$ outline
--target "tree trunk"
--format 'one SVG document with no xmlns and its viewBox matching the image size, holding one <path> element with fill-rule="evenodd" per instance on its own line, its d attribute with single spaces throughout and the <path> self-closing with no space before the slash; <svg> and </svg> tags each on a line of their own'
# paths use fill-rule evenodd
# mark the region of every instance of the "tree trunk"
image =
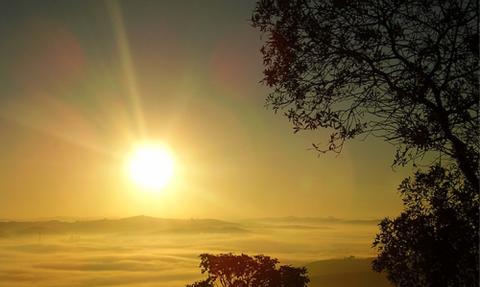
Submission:
<svg viewBox="0 0 480 287">
<path fill-rule="evenodd" d="M 440 100 L 437 101 L 438 106 L 434 107 L 434 109 L 439 118 L 439 122 L 442 129 L 444 133 L 446 138 L 451 142 L 453 149 L 453 157 L 457 162 L 459 168 L 465 176 L 466 180 L 470 183 L 477 193 L 479 192 L 478 161 L 478 155 L 474 154 L 476 152 L 468 149 L 467 145 L 463 141 L 453 134 L 448 117 L 448 113 L 443 107 Z M 439 95 L 436 96 L 439 98 Z"/>
<path fill-rule="evenodd" d="M 476 159 L 476 155 L 472 154 L 472 152 L 468 150 L 466 144 L 456 137 L 450 133 L 449 138 L 452 143 L 454 151 L 454 156 L 457 162 L 460 169 L 463 173 L 468 181 L 477 192 L 479 191 L 479 180 L 477 172 L 478 172 L 478 160 Z"/>
</svg>

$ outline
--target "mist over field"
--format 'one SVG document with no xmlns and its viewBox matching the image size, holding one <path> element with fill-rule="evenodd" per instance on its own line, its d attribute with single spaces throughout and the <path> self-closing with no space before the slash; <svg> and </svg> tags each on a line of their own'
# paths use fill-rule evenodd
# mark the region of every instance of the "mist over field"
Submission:
<svg viewBox="0 0 480 287">
<path fill-rule="evenodd" d="M 272 218 L 243 220 L 236 222 L 194 219 L 188 220 L 164 219 L 139 216 L 122 219 L 81 221 L 0 222 L 0 286 L 167 286 L 172 287 L 183 286 L 203 277 L 200 272 L 198 255 L 202 253 L 245 253 L 250 255 L 263 254 L 278 258 L 282 264 L 290 264 L 298 266 L 308 266 L 311 270 L 312 286 L 329 286 L 327 281 L 346 273 L 367 275 L 382 283 L 384 278 L 368 270 L 369 260 L 342 259 L 326 265 L 335 267 L 325 269 L 321 260 L 354 256 L 360 258 L 372 257 L 374 253 L 369 247 L 376 231 L 376 221 L 342 220 L 331 218 Z"/>
</svg>

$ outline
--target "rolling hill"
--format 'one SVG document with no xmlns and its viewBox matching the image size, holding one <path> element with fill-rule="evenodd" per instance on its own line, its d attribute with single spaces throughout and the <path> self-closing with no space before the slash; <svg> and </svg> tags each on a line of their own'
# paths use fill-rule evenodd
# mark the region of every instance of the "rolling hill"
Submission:
<svg viewBox="0 0 480 287">
<path fill-rule="evenodd" d="M 392 287 L 384 275 L 374 272 L 371 268 L 371 264 L 372 258 L 359 258 L 349 257 L 351 258 L 325 260 L 313 262 L 307 265 L 311 282 L 309 286 L 312 287 Z"/>
<path fill-rule="evenodd" d="M 92 233 L 117 233 L 125 235 L 148 234 L 152 235 L 169 232 L 176 233 L 237 233 L 248 232 L 238 224 L 219 220 L 209 219 L 192 219 L 188 220 L 180 219 L 167 219 L 144 216 L 136 216 L 119 219 L 111 219 L 93 220 L 69 222 L 55 220 L 43 221 L 8 221 L 0 222 L 0 237 L 6 237 L 24 235 L 51 234 Z"/>
</svg>

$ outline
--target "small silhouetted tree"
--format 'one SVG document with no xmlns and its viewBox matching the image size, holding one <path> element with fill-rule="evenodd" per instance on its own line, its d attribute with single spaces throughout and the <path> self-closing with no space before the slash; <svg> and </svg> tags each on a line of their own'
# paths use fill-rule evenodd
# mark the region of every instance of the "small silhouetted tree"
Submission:
<svg viewBox="0 0 480 287">
<path fill-rule="evenodd" d="M 259 255 L 252 257 L 244 254 L 240 255 L 229 254 L 216 255 L 206 254 L 200 254 L 201 261 L 200 266 L 202 273 L 207 273 L 207 279 L 186 286 L 189 287 L 214 287 L 218 286 L 223 287 L 306 287 L 309 281 L 305 267 L 300 268 L 284 265 L 277 268 L 278 260 L 267 256 Z"/>
<path fill-rule="evenodd" d="M 327 147 L 314 145 L 318 150 L 340 152 L 345 141 L 361 135 L 376 135 L 398 147 L 393 164 L 402 164 L 422 158 L 428 151 L 454 160 L 475 190 L 479 187 L 478 167 L 480 130 L 478 121 L 479 95 L 478 75 L 479 65 L 478 18 L 479 8 L 477 0 L 317 0 L 259 0 L 252 16 L 252 24 L 267 36 L 262 50 L 265 69 L 263 82 L 274 90 L 266 100 L 274 111 L 283 110 L 293 125 L 295 131 L 312 129 L 325 128 L 332 132 Z"/>
<path fill-rule="evenodd" d="M 464 181 L 459 171 L 455 169 L 448 169 L 438 166 L 433 166 L 427 173 L 417 172 L 413 179 L 409 178 L 405 179 L 399 187 L 399 191 L 403 199 L 405 209 L 400 216 L 394 219 L 385 218 L 380 224 L 380 231 L 373 244 L 377 249 L 380 255 L 374 260 L 373 266 L 376 271 L 387 271 L 389 279 L 397 286 L 413 287 L 462 286 L 479 286 L 478 275 L 479 277 L 478 245 L 479 235 L 478 231 L 479 217 L 479 194 L 472 192 L 472 187 Z"/>
</svg>

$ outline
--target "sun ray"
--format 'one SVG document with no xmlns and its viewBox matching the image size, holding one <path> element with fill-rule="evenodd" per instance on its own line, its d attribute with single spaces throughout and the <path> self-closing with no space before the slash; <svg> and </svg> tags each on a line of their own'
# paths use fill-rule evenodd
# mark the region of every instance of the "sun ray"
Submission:
<svg viewBox="0 0 480 287">
<path fill-rule="evenodd" d="M 119 51 L 122 68 L 127 85 L 128 93 L 132 105 L 134 117 L 136 122 L 137 131 L 143 139 L 146 135 L 145 124 L 142 107 L 142 102 L 132 59 L 130 48 L 123 18 L 122 10 L 118 1 L 114 0 L 108 0 L 106 4 L 111 17 L 116 44 Z"/>
</svg>

